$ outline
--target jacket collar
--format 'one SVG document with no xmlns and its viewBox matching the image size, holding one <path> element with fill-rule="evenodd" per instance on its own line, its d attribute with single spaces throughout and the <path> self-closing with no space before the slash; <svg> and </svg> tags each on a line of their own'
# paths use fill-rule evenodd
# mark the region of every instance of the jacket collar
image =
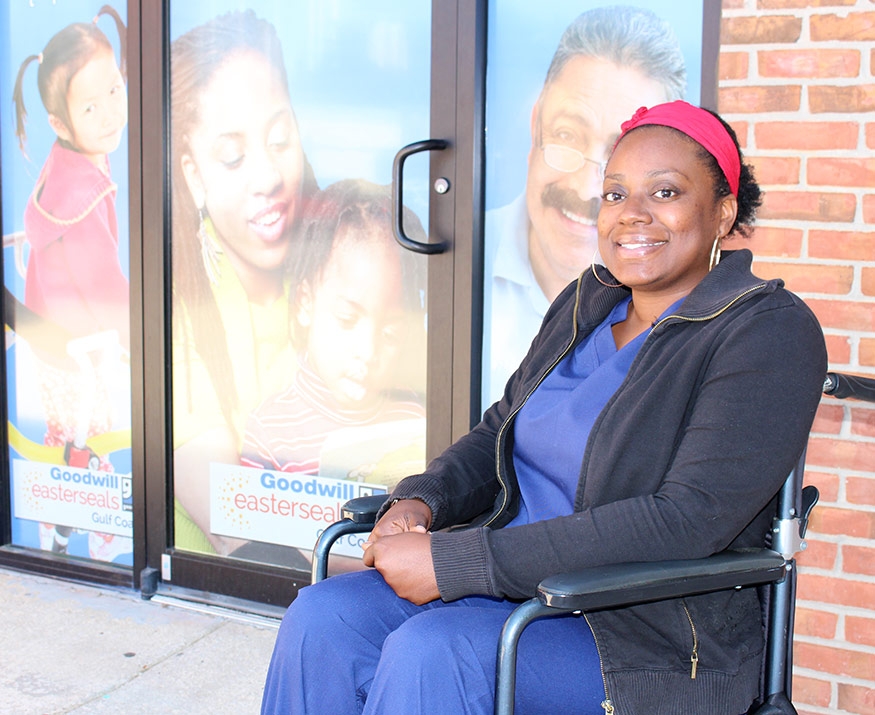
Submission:
<svg viewBox="0 0 875 715">
<path fill-rule="evenodd" d="M 742 249 L 724 253 L 720 263 L 692 290 L 675 316 L 690 319 L 702 319 L 714 314 L 753 289 L 759 288 L 758 292 L 771 293 L 784 285 L 782 279 L 765 280 L 757 278 L 751 271 L 753 256 L 750 250 Z M 616 303 L 631 293 L 627 288 L 607 287 L 598 282 L 590 269 L 581 274 L 578 284 L 578 295 L 587 295 L 588 299 L 579 301 L 577 316 L 581 327 L 600 323 L 605 318 Z M 617 282 L 607 270 L 601 268 L 598 275 L 607 283 Z"/>
</svg>

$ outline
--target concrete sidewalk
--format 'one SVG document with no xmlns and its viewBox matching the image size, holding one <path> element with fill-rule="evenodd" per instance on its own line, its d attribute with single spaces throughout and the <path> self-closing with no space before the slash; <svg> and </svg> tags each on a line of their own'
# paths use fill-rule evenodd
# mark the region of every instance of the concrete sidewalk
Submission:
<svg viewBox="0 0 875 715">
<path fill-rule="evenodd" d="M 27 715 L 138 713 L 235 714 L 258 713 L 264 680 L 279 621 L 221 608 L 191 606 L 179 601 L 158 597 L 144 602 L 137 593 L 88 586 L 0 569 L 0 713 Z"/>
</svg>

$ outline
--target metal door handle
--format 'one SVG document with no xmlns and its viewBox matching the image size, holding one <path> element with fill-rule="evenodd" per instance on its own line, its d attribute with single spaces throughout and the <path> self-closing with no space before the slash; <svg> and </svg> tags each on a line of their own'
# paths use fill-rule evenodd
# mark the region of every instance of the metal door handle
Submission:
<svg viewBox="0 0 875 715">
<path fill-rule="evenodd" d="M 424 243 L 410 238 L 404 232 L 402 216 L 403 216 L 403 166 L 406 159 L 413 154 L 425 151 L 445 150 L 449 145 L 447 141 L 439 139 L 429 139 L 412 143 L 400 149 L 396 155 L 393 164 L 392 208 L 393 214 L 393 231 L 396 241 L 406 249 L 423 254 L 435 254 L 447 251 L 450 245 L 446 242 Z"/>
</svg>

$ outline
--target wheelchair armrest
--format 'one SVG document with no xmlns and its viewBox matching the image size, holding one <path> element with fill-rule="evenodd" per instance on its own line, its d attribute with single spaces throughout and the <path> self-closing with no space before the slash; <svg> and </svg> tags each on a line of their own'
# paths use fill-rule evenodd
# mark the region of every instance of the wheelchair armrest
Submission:
<svg viewBox="0 0 875 715">
<path fill-rule="evenodd" d="M 334 543 L 344 535 L 371 531 L 376 521 L 376 516 L 387 498 L 387 494 L 377 494 L 352 499 L 346 502 L 341 509 L 341 519 L 325 528 L 317 539 L 312 556 L 311 582 L 315 583 L 327 577 L 327 571 L 329 552 Z"/>
<path fill-rule="evenodd" d="M 587 611 L 677 597 L 769 582 L 780 581 L 786 573 L 786 561 L 780 554 L 766 549 L 746 551 L 727 551 L 701 559 L 627 563 L 590 568 L 582 571 L 548 577 L 539 584 L 537 598 L 546 606 L 567 611 Z"/>
<path fill-rule="evenodd" d="M 386 494 L 377 494 L 351 499 L 344 504 L 341 511 L 342 517 L 361 525 L 373 525 L 376 520 L 376 515 L 388 498 Z"/>
</svg>

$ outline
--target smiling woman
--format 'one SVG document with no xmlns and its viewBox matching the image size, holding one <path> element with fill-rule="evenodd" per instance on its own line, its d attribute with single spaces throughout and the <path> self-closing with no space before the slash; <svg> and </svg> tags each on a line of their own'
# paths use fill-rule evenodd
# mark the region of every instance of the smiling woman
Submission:
<svg viewBox="0 0 875 715">
<path fill-rule="evenodd" d="M 222 15 L 176 38 L 171 47 L 171 133 L 173 248 L 173 405 L 175 521 L 175 546 L 189 550 L 227 553 L 240 544 L 210 533 L 209 464 L 213 463 L 237 464 L 246 416 L 265 396 L 276 393 L 291 381 L 294 363 L 291 349 L 285 262 L 303 197 L 315 190 L 315 180 L 303 154 L 279 40 L 272 25 L 248 11 Z"/>
<path fill-rule="evenodd" d="M 819 400 L 827 360 L 822 333 L 811 311 L 778 280 L 764 281 L 751 274 L 751 252 L 738 250 L 719 262 L 710 260 L 723 237 L 749 225 L 759 202 L 759 190 L 742 161 L 733 132 L 706 110 L 678 101 L 635 113 L 608 159 L 598 222 L 599 245 L 609 271 L 593 266 L 554 300 L 528 353 L 480 424 L 430 463 L 424 472 L 401 481 L 393 490 L 365 547 L 364 562 L 376 570 L 336 576 L 301 590 L 281 625 L 264 693 L 263 713 L 492 712 L 496 646 L 506 616 L 548 576 L 615 563 L 704 557 L 728 548 L 762 547 L 774 512 L 770 503 L 803 449 Z M 521 638 L 516 693 L 517 712 L 702 712 L 725 715 L 747 712 L 758 692 L 763 650 L 761 607 L 756 589 L 743 589 L 538 621 Z M 368 618 L 348 619 L 348 614 L 366 611 Z"/>
</svg>

